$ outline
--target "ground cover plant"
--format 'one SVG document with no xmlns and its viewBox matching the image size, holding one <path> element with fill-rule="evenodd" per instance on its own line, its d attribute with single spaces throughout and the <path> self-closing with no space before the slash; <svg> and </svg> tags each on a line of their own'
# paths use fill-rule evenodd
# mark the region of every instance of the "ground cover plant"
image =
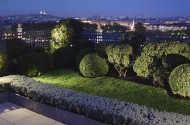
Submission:
<svg viewBox="0 0 190 125">
<path fill-rule="evenodd" d="M 128 102 L 134 103 L 139 105 L 143 105 L 156 109 L 160 111 L 174 112 L 178 112 L 178 113 L 190 115 L 190 107 L 189 109 L 190 101 L 188 100 L 182 99 L 178 99 L 170 96 L 165 89 L 157 87 L 144 85 L 142 85 L 147 83 L 138 84 L 140 83 L 138 83 L 132 82 L 111 77 L 105 77 L 107 76 L 95 78 L 86 78 L 82 77 L 79 73 L 71 70 L 53 70 L 48 72 L 44 75 L 39 77 L 35 77 L 34 79 L 42 82 L 65 87 L 73 90 L 87 93 L 105 97 L 112 98 Z"/>
</svg>

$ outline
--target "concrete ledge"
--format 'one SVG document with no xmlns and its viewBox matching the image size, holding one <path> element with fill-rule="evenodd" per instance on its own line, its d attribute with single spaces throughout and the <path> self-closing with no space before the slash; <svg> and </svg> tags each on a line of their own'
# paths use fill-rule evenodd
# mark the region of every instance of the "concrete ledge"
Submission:
<svg viewBox="0 0 190 125">
<path fill-rule="evenodd" d="M 53 119 L 64 123 L 70 125 L 108 125 L 103 123 L 102 123 L 76 114 L 54 107 L 38 102 L 31 100 L 27 98 L 11 92 L 7 92 L 3 93 L 0 93 L 0 103 L 9 102 L 11 102 L 28 109 L 30 110 L 38 113 Z"/>
</svg>

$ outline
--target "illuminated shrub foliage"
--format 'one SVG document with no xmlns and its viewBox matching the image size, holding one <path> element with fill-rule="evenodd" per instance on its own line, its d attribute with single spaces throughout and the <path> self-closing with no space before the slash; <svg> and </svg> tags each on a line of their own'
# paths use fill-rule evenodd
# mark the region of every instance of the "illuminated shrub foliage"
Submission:
<svg viewBox="0 0 190 125">
<path fill-rule="evenodd" d="M 169 77 L 169 81 L 170 87 L 173 93 L 173 94 L 177 94 L 183 97 L 190 97 L 190 64 L 183 64 L 179 66 L 174 69 L 171 73 Z"/>
<path fill-rule="evenodd" d="M 55 26 L 51 33 L 52 40 L 50 41 L 50 45 L 51 51 L 55 51 L 57 49 L 62 47 L 66 47 L 70 45 L 70 44 L 74 44 L 75 41 L 79 41 L 78 40 L 80 37 L 81 32 L 83 28 L 82 27 L 81 23 L 78 21 L 74 19 L 66 19 L 62 21 L 57 25 Z"/>
<path fill-rule="evenodd" d="M 81 61 L 80 64 L 80 72 L 81 72 L 83 76 L 88 77 L 97 77 L 101 76 L 106 75 L 109 69 L 108 65 L 105 59 L 101 58 L 98 54 L 92 53 L 89 54 L 85 56 L 84 57 Z"/>
<path fill-rule="evenodd" d="M 30 52 L 28 53 L 27 53 L 21 56 L 18 61 L 18 69 L 20 73 L 29 77 L 32 77 L 40 75 L 44 70 L 44 66 L 45 62 L 42 56 L 39 54 L 35 52 Z"/>
<path fill-rule="evenodd" d="M 190 59 L 190 47 L 189 45 L 185 43 L 175 42 L 163 42 L 161 43 L 150 43 L 145 46 L 142 51 L 141 55 L 137 57 L 133 66 L 134 71 L 136 72 L 138 76 L 148 78 L 152 78 L 154 73 L 156 73 L 157 70 L 161 68 L 163 68 L 162 61 L 163 58 L 170 54 L 175 54 L 183 56 L 187 58 L 188 59 Z"/>
<path fill-rule="evenodd" d="M 6 74 L 7 68 L 7 59 L 6 54 L 2 53 L 0 53 L 0 76 L 2 76 L 5 72 Z"/>
<path fill-rule="evenodd" d="M 108 59 L 109 62 L 112 63 L 118 72 L 120 76 L 124 77 L 126 76 L 127 68 L 129 67 L 130 61 L 130 56 L 132 55 L 133 51 L 132 47 L 129 45 L 124 45 L 112 44 L 110 45 L 106 48 L 106 52 Z"/>
</svg>

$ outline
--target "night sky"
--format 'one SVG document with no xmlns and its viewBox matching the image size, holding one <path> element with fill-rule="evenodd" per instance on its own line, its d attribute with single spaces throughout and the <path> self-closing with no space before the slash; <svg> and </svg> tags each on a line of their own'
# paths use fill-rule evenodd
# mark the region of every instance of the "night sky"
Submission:
<svg viewBox="0 0 190 125">
<path fill-rule="evenodd" d="M 79 16 L 87 17 L 95 15 L 110 16 L 114 16 L 145 17 L 157 17 L 178 16 L 190 16 L 190 0 L 0 0 L 0 16 L 8 15 L 23 14 L 35 14 L 39 13 L 40 10 L 45 10 L 48 14 L 52 15 L 65 17 L 66 16 L 72 17 Z"/>
</svg>

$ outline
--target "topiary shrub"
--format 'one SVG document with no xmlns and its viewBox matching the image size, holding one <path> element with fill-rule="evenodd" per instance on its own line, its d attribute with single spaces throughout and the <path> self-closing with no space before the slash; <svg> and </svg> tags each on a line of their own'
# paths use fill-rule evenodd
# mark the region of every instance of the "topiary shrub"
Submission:
<svg viewBox="0 0 190 125">
<path fill-rule="evenodd" d="M 91 53 L 87 55 L 81 60 L 80 65 L 80 71 L 84 77 L 99 77 L 107 74 L 107 73 L 109 69 L 108 65 L 105 59 L 101 58 L 98 54 L 92 53 Z"/>
<path fill-rule="evenodd" d="M 140 56 L 137 57 L 133 66 L 134 71 L 136 72 L 138 76 L 148 78 L 152 78 L 154 73 L 159 69 L 163 67 L 162 65 L 162 61 L 158 63 L 157 60 L 160 59 L 161 59 L 170 54 L 177 54 L 185 57 L 188 59 L 190 59 L 190 47 L 187 43 L 173 42 L 163 42 L 161 43 L 150 43 L 145 46 L 142 51 Z M 158 65 L 159 64 L 161 65 Z"/>
<path fill-rule="evenodd" d="M 30 52 L 28 53 L 27 53 L 19 57 L 18 64 L 18 70 L 20 73 L 29 77 L 34 77 L 40 75 L 44 70 L 44 66 L 45 62 L 42 56 L 39 54 L 35 52 Z"/>
<path fill-rule="evenodd" d="M 174 69 L 171 73 L 169 77 L 169 84 L 173 94 L 175 94 L 179 95 L 183 97 L 190 97 L 190 64 L 183 64 L 179 66 Z"/>
<path fill-rule="evenodd" d="M 6 54 L 2 53 L 0 53 L 0 76 L 4 75 L 6 72 L 8 67 L 7 65 L 8 61 L 7 63 L 7 58 Z"/>
<path fill-rule="evenodd" d="M 130 56 L 131 56 L 133 52 L 133 48 L 129 45 L 124 45 L 113 44 L 109 45 L 106 49 L 106 52 L 108 59 L 109 62 L 113 64 L 115 68 L 118 72 L 120 76 L 124 77 L 126 76 L 127 68 L 129 68 L 130 60 Z"/>
<path fill-rule="evenodd" d="M 70 47 L 63 47 L 65 48 L 61 48 L 57 50 L 53 53 L 54 59 L 54 67 L 57 68 L 74 68 L 76 64 L 76 54 L 74 50 Z"/>
<path fill-rule="evenodd" d="M 88 48 L 90 47 L 86 48 L 80 51 L 77 56 L 76 59 L 76 63 L 78 68 L 79 66 L 79 65 L 83 57 L 90 53 L 95 53 L 95 49 L 93 48 Z"/>
</svg>

